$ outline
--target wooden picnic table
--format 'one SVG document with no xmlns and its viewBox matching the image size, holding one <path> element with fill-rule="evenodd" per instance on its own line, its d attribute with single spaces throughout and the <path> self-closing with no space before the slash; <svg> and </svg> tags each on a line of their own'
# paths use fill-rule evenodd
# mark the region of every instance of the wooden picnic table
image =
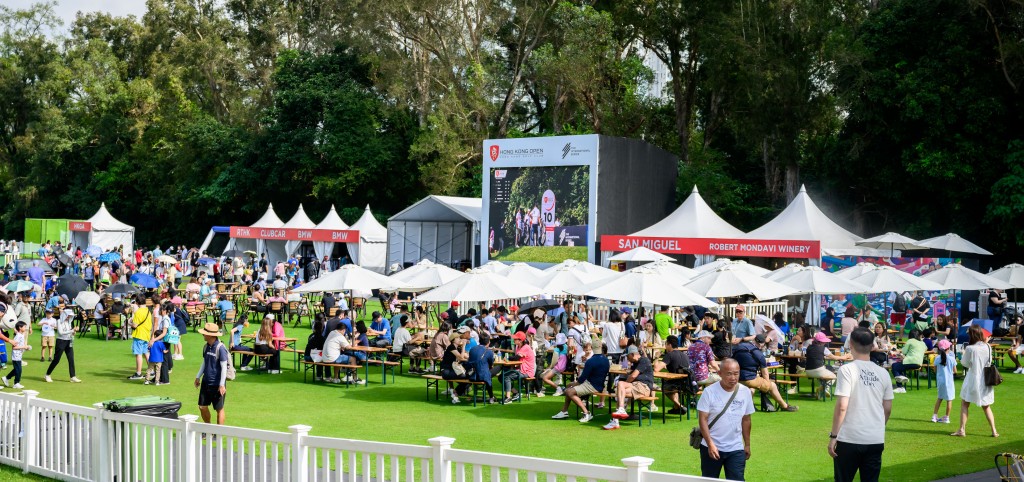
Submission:
<svg viewBox="0 0 1024 482">
<path fill-rule="evenodd" d="M 506 370 L 517 368 L 523 364 L 523 360 L 515 360 L 495 359 L 494 366 L 497 366 L 501 368 L 499 372 L 499 381 L 503 384 L 504 378 Z M 519 396 L 519 401 L 522 402 L 523 392 L 522 383 L 522 379 L 518 379 L 517 381 Z M 500 403 L 504 405 L 504 393 L 500 398 Z M 503 391 L 503 385 L 502 386 Z"/>
<path fill-rule="evenodd" d="M 298 356 L 299 352 L 296 346 L 298 339 L 289 337 L 273 337 L 271 341 L 278 342 L 283 342 L 288 350 L 293 353 L 293 365 L 296 372 L 298 371 L 299 363 Z M 253 334 L 242 335 L 243 342 L 247 341 L 251 341 L 255 339 L 256 333 L 251 333 Z M 286 351 L 282 349 L 281 351 Z"/>
<path fill-rule="evenodd" d="M 390 348 L 380 347 L 355 345 L 353 344 L 346 348 L 346 350 L 366 352 L 368 361 L 372 357 L 379 357 L 382 352 L 384 356 L 381 360 L 386 360 L 386 355 Z M 367 380 L 369 379 L 368 370 L 369 363 L 364 362 L 364 372 Z M 386 372 L 382 363 L 382 374 L 384 381 L 382 384 L 386 384 Z"/>
</svg>

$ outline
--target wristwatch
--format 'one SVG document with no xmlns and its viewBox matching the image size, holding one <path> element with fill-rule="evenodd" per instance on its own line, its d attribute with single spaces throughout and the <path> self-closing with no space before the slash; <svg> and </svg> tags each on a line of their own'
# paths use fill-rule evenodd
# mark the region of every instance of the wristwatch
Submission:
<svg viewBox="0 0 1024 482">
<path fill-rule="evenodd" d="M 832 439 L 837 439 L 837 435 L 830 432 L 829 434 L 829 438 Z"/>
</svg>

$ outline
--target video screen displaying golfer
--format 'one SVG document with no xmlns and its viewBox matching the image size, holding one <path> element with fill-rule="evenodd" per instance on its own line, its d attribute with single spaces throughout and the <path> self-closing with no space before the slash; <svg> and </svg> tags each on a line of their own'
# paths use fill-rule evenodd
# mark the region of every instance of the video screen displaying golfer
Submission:
<svg viewBox="0 0 1024 482">
<path fill-rule="evenodd" d="M 519 167 L 490 169 L 490 225 L 488 231 L 488 247 L 491 260 L 558 263 L 565 259 L 586 260 L 588 255 L 587 238 L 587 222 L 589 214 L 589 166 L 559 166 L 555 167 Z"/>
</svg>

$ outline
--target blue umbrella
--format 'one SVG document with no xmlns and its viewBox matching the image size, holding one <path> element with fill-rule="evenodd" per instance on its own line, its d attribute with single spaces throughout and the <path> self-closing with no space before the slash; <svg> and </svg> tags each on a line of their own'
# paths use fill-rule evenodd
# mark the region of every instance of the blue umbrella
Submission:
<svg viewBox="0 0 1024 482">
<path fill-rule="evenodd" d="M 101 262 L 109 262 L 120 261 L 121 259 L 120 254 L 113 252 L 107 252 L 109 253 L 104 253 L 99 256 L 98 259 Z"/>
<path fill-rule="evenodd" d="M 100 256 L 103 252 L 102 248 L 96 245 L 91 245 L 86 248 L 86 253 L 92 257 L 96 257 Z"/>
<path fill-rule="evenodd" d="M 160 287 L 160 281 L 156 278 L 154 276 L 143 273 L 136 273 L 129 278 L 130 282 L 136 285 L 140 286 L 144 288 L 154 289 Z"/>
<path fill-rule="evenodd" d="M 202 257 L 197 260 L 197 263 L 205 266 L 210 265 L 212 265 L 216 263 L 216 259 L 208 257 Z"/>
</svg>

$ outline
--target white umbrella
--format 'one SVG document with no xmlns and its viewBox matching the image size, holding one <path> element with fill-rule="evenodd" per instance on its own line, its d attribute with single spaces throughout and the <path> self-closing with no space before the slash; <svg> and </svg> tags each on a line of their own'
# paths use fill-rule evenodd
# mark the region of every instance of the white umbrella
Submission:
<svg viewBox="0 0 1024 482">
<path fill-rule="evenodd" d="M 739 265 L 729 264 L 714 271 L 703 274 L 688 282 L 685 286 L 706 297 L 733 297 L 751 294 L 762 300 L 774 299 L 796 293 L 795 289 L 752 273 Z"/>
<path fill-rule="evenodd" d="M 495 272 L 508 278 L 527 283 L 536 285 L 540 285 L 539 279 L 543 278 L 546 272 L 522 262 L 517 262 L 508 267 L 502 272 Z"/>
<path fill-rule="evenodd" d="M 74 300 L 74 303 L 82 308 L 87 310 L 94 309 L 100 299 L 100 295 L 98 293 L 91 291 L 83 291 L 78 293 Z"/>
<path fill-rule="evenodd" d="M 593 277 L 595 279 L 610 278 L 619 274 L 620 272 L 592 264 L 588 262 L 571 259 L 567 259 L 562 262 L 552 266 L 544 270 L 546 272 L 553 272 L 563 267 L 567 267 Z"/>
<path fill-rule="evenodd" d="M 641 267 L 652 269 L 657 272 L 671 276 L 674 276 L 682 282 L 686 282 L 700 274 L 693 269 L 668 261 L 663 260 L 641 265 Z"/>
<path fill-rule="evenodd" d="M 672 260 L 671 257 L 657 252 L 642 246 L 620 253 L 609 258 L 609 261 L 636 262 L 663 261 Z"/>
<path fill-rule="evenodd" d="M 464 273 L 440 264 L 431 263 L 427 264 L 421 262 L 414 266 L 394 274 L 390 278 L 396 289 L 404 291 L 415 292 L 424 291 L 444 284 L 452 281 L 462 276 Z"/>
<path fill-rule="evenodd" d="M 942 285 L 901 271 L 889 266 L 876 266 L 875 268 L 851 280 L 866 286 L 870 293 L 916 291 L 940 291 L 944 289 Z"/>
<path fill-rule="evenodd" d="M 477 269 L 481 269 L 492 272 L 498 274 L 504 274 L 509 269 L 509 265 L 495 260 L 493 260 L 483 265 L 478 267 Z"/>
<path fill-rule="evenodd" d="M 477 269 L 473 269 L 453 281 L 437 287 L 418 296 L 418 300 L 428 302 L 447 302 L 456 300 L 465 302 L 486 301 L 513 298 L 522 298 L 541 294 L 543 290 L 533 285 L 510 279 L 488 271 Z"/>
<path fill-rule="evenodd" d="M 787 276 L 774 280 L 798 290 L 803 293 L 828 294 L 848 294 L 869 292 L 867 287 L 859 283 L 842 278 L 833 273 L 826 271 L 819 267 L 802 267 Z"/>
<path fill-rule="evenodd" d="M 718 267 L 727 266 L 744 271 L 758 277 L 763 277 L 771 272 L 764 268 L 750 264 L 742 260 L 729 260 Z M 707 270 L 703 271 L 700 269 L 707 265 L 700 266 L 702 267 L 695 269 L 703 274 L 714 270 Z"/>
<path fill-rule="evenodd" d="M 323 292 L 332 292 L 348 290 L 357 290 L 368 291 L 374 289 L 380 289 L 391 290 L 397 288 L 393 279 L 369 270 L 355 264 L 346 264 L 326 275 L 296 289 L 295 292 L 300 293 Z"/>
<path fill-rule="evenodd" d="M 987 255 L 992 255 L 992 253 L 961 237 L 953 232 L 948 234 L 919 241 L 918 244 L 925 247 L 953 252 L 967 253 Z"/>
<path fill-rule="evenodd" d="M 566 292 L 574 294 L 580 294 L 579 290 L 592 284 L 598 281 L 604 281 L 611 278 L 602 276 L 598 278 L 567 266 L 563 266 L 558 269 L 550 272 L 546 271 L 539 277 L 535 279 L 534 283 L 546 293 L 561 293 Z"/>
<path fill-rule="evenodd" d="M 763 276 L 765 278 L 774 281 L 778 281 L 783 278 L 787 277 L 805 267 L 798 263 L 790 263 Z"/>
<path fill-rule="evenodd" d="M 719 306 L 705 297 L 686 288 L 673 278 L 648 268 L 638 267 L 624 273 L 616 279 L 598 283 L 601 285 L 587 290 L 584 295 L 598 298 L 639 303 L 648 303 L 654 305 L 679 306 L 690 306 L 697 305 L 712 308 Z"/>
<path fill-rule="evenodd" d="M 854 244 L 861 246 L 879 249 L 890 248 L 890 258 L 893 254 L 895 249 L 906 250 L 926 249 L 927 247 L 920 245 L 919 241 L 913 239 L 893 232 L 889 232 L 882 235 L 858 241 Z"/>
<path fill-rule="evenodd" d="M 836 272 L 835 274 L 838 276 L 848 280 L 852 280 L 866 273 L 874 270 L 878 265 L 866 262 L 862 262 Z"/>
<path fill-rule="evenodd" d="M 1024 265 L 1014 263 L 1005 266 L 999 269 L 989 273 L 987 275 L 1005 282 L 1011 285 L 1015 288 L 1024 288 Z"/>
<path fill-rule="evenodd" d="M 732 260 L 729 258 L 720 257 L 711 262 L 700 265 L 693 268 L 698 274 L 702 274 L 713 271 L 721 267 L 728 265 Z"/>
<path fill-rule="evenodd" d="M 921 279 L 932 281 L 942 285 L 944 289 L 955 290 L 984 290 L 989 288 L 1002 289 L 1012 289 L 1013 285 L 999 279 L 969 269 L 957 263 L 951 263 L 932 271 L 922 276 Z"/>
</svg>

